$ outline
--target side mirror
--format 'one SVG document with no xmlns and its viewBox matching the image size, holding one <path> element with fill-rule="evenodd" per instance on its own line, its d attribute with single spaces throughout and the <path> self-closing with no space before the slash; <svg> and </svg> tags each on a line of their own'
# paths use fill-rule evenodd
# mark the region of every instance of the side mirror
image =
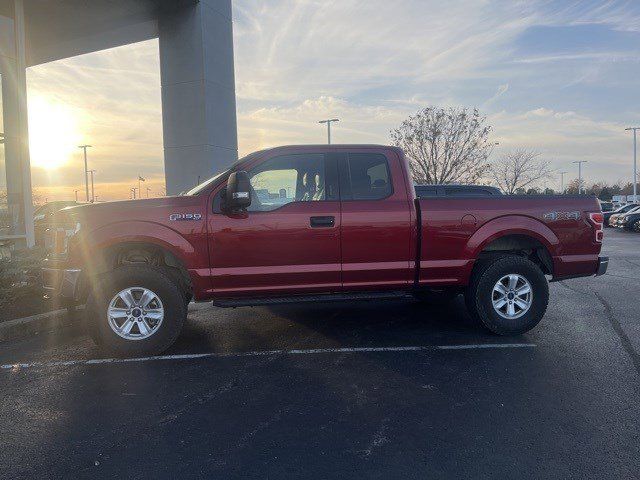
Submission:
<svg viewBox="0 0 640 480">
<path fill-rule="evenodd" d="M 251 190 L 249 177 L 246 171 L 238 171 L 230 174 L 227 183 L 225 197 L 225 207 L 230 210 L 240 210 L 245 209 L 251 205 Z"/>
</svg>

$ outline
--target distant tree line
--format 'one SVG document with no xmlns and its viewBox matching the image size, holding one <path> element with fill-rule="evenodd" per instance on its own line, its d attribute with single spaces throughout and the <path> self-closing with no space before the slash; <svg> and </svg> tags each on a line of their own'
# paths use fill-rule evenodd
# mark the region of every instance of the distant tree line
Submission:
<svg viewBox="0 0 640 480">
<path fill-rule="evenodd" d="M 633 184 L 629 182 L 624 183 L 620 182 L 612 184 L 604 181 L 600 181 L 592 184 L 592 185 L 584 187 L 584 193 L 591 195 L 595 195 L 602 200 L 611 200 L 613 196 L 620 195 L 633 195 Z M 571 194 L 578 194 L 578 179 L 573 179 L 568 185 L 566 189 L 566 193 Z M 636 188 L 640 189 L 640 185 Z"/>
</svg>

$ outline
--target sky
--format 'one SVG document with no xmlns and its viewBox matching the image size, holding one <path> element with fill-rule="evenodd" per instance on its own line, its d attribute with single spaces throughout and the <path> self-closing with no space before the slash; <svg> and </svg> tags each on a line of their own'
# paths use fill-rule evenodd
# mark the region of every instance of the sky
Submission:
<svg viewBox="0 0 640 480">
<path fill-rule="evenodd" d="M 632 173 L 632 136 L 624 128 L 640 122 L 640 1 L 465 0 L 434 1 L 428 0 L 233 0 L 239 150 L 241 155 L 266 147 L 291 143 L 323 143 L 327 132 L 317 121 L 324 118 L 341 118 L 331 131 L 335 143 L 389 143 L 389 132 L 407 116 L 428 105 L 478 107 L 493 127 L 493 139 L 499 143 L 494 158 L 516 148 L 535 148 L 559 171 L 568 171 L 566 182 L 578 175 L 574 160 L 588 160 L 583 172 L 587 181 L 630 181 Z M 38 193 L 49 198 L 73 198 L 74 189 L 83 189 L 82 159 L 76 145 L 90 142 L 90 168 L 96 168 L 96 189 L 99 199 L 126 198 L 139 173 L 146 177 L 151 196 L 163 193 L 163 165 L 158 44 L 155 40 L 32 67 L 28 72 L 33 185 Z M 559 189 L 559 175 L 544 185 Z M 52 146 L 58 138 L 69 139 L 62 145 Z"/>
</svg>

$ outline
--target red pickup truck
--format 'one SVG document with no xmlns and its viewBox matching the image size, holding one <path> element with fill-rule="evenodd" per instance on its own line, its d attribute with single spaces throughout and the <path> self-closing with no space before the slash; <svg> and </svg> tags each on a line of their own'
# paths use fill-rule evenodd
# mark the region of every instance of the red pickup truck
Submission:
<svg viewBox="0 0 640 480">
<path fill-rule="evenodd" d="M 469 313 L 491 331 L 503 335 L 517 335 L 532 329 L 543 318 L 548 302 L 548 281 L 604 274 L 608 261 L 599 255 L 603 238 L 603 218 L 594 196 L 481 196 L 417 198 L 406 158 L 400 149 L 386 146 L 328 145 L 320 146 L 288 146 L 255 152 L 182 196 L 87 205 L 65 209 L 49 236 L 51 252 L 42 273 L 47 293 L 85 304 L 93 338 L 110 351 L 123 355 L 145 355 L 161 353 L 175 341 L 185 321 L 189 300 L 213 301 L 215 305 L 227 307 L 294 302 L 410 297 L 421 299 L 445 298 L 464 293 Z"/>
</svg>

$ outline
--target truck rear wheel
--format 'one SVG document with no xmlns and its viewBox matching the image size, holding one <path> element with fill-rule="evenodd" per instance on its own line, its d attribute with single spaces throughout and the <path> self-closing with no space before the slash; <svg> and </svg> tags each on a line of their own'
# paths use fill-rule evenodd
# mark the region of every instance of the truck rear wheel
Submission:
<svg viewBox="0 0 640 480">
<path fill-rule="evenodd" d="M 87 304 L 87 321 L 91 335 L 98 345 L 116 355 L 129 356 L 145 356 L 159 354 L 172 345 L 180 333 L 186 317 L 186 308 L 183 294 L 175 283 L 160 269 L 142 265 L 121 267 L 106 275 L 96 282 Z"/>
<path fill-rule="evenodd" d="M 489 330 L 499 335 L 519 335 L 532 329 L 540 322 L 546 311 L 548 300 L 548 283 L 541 269 L 529 259 L 514 255 L 508 255 L 483 261 L 475 269 L 469 286 L 465 294 L 465 300 L 470 314 Z"/>
</svg>

